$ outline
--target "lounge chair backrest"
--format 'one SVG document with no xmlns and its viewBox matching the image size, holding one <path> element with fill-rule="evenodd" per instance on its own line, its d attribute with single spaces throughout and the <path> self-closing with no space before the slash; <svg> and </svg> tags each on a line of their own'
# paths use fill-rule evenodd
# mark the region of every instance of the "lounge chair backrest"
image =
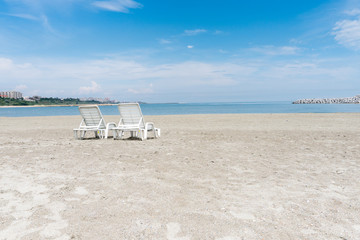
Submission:
<svg viewBox="0 0 360 240">
<path fill-rule="evenodd" d="M 105 121 L 104 123 L 103 117 L 98 106 L 79 106 L 79 110 L 86 126 L 99 126 L 99 128 L 106 128 Z"/>
<path fill-rule="evenodd" d="M 122 103 L 118 105 L 118 108 L 120 113 L 121 123 L 119 124 L 128 125 L 138 125 L 142 128 L 146 126 L 145 125 L 142 113 L 140 107 L 138 103 Z"/>
</svg>

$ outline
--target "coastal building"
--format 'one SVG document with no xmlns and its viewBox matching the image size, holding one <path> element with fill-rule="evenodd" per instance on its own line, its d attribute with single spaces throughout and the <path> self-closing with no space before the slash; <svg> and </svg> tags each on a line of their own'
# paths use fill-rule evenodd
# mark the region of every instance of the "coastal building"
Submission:
<svg viewBox="0 0 360 240">
<path fill-rule="evenodd" d="M 112 100 L 109 98 L 97 98 L 89 97 L 87 98 L 80 98 L 80 101 L 96 101 L 102 103 L 117 103 L 117 101 L 113 100 Z"/>
<path fill-rule="evenodd" d="M 13 91 L 2 91 L 4 92 L 0 92 L 0 97 L 5 98 L 21 99 L 22 98 L 22 94 L 21 92 Z"/>
</svg>

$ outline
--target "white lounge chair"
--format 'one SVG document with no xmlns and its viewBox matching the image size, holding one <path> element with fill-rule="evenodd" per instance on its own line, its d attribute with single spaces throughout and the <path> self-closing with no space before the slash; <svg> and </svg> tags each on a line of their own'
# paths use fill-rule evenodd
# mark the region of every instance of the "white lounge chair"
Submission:
<svg viewBox="0 0 360 240">
<path fill-rule="evenodd" d="M 117 127 L 113 128 L 114 132 L 114 139 L 122 138 L 125 132 L 130 132 L 131 136 L 135 136 L 140 137 L 141 140 L 145 140 L 148 136 L 148 132 L 153 132 L 155 138 L 160 137 L 160 129 L 155 127 L 153 123 L 149 122 L 145 123 L 140 107 L 138 103 L 120 103 L 118 107 L 120 114 L 120 120 Z"/>
<path fill-rule="evenodd" d="M 91 131 L 95 133 L 95 137 L 106 138 L 108 137 L 109 130 L 115 128 L 117 124 L 113 123 L 110 123 L 106 124 L 104 119 L 99 108 L 95 105 L 90 105 L 92 106 L 79 106 L 79 110 L 82 117 L 82 121 L 80 124 L 79 128 L 77 128 L 73 129 L 75 139 L 83 139 L 87 131 Z"/>
</svg>

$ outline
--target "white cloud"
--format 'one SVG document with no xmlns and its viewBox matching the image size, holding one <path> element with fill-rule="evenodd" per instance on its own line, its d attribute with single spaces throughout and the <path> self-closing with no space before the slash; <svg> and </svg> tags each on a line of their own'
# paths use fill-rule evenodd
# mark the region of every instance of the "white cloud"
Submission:
<svg viewBox="0 0 360 240">
<path fill-rule="evenodd" d="M 13 67 L 13 61 L 11 59 L 5 58 L 0 58 L 0 71 L 9 70 Z"/>
<path fill-rule="evenodd" d="M 169 64 L 155 64 L 117 58 L 71 62 L 60 62 L 49 59 L 39 62 L 23 63 L 7 58 L 0 58 L 0 86 L 5 89 L 23 88 L 23 93 L 31 96 L 37 89 L 37 94 L 43 96 L 66 97 L 77 97 L 81 94 L 96 97 L 108 97 L 121 100 L 156 99 L 156 101 L 175 101 L 175 96 L 182 97 L 191 97 L 198 101 L 202 100 L 198 92 L 216 100 L 222 95 L 226 96 L 231 93 L 239 100 L 245 92 L 249 95 L 253 94 L 253 98 L 266 95 L 269 90 L 273 94 L 289 94 L 300 89 L 324 89 L 328 88 L 339 89 L 339 91 L 346 86 L 350 89 L 359 89 L 357 84 L 360 71 L 357 65 L 359 58 L 349 59 L 344 59 L 284 60 L 265 59 L 260 57 L 256 58 L 239 59 L 232 62 L 214 62 L 188 61 Z"/>
<path fill-rule="evenodd" d="M 93 2 L 93 5 L 97 7 L 105 10 L 119 12 L 128 13 L 129 11 L 129 9 L 140 8 L 142 7 L 142 4 L 139 3 L 132 0 L 110 0 L 108 1 L 97 1 Z"/>
<path fill-rule="evenodd" d="M 358 18 L 352 19 L 347 19 L 336 22 L 335 26 L 334 26 L 332 34 L 333 34 L 336 41 L 340 44 L 345 46 L 346 47 L 356 50 L 360 50 L 360 16 L 356 17 Z"/>
<path fill-rule="evenodd" d="M 64 5 L 62 6 L 67 7 L 70 5 L 76 3 L 83 2 L 86 0 L 51 0 L 53 1 L 45 0 L 4 0 L 6 3 L 12 6 L 18 7 L 22 6 L 22 5 L 32 9 L 42 9 L 46 6 L 59 6 Z"/>
<path fill-rule="evenodd" d="M 20 18 L 30 20 L 38 21 L 39 19 L 39 18 L 30 14 L 16 13 L 2 13 L 0 14 L 4 15 Z"/>
<path fill-rule="evenodd" d="M 33 75 L 29 73 L 32 72 L 32 73 L 36 72 L 36 68 L 33 67 L 31 63 L 24 63 L 20 64 L 16 63 L 11 59 L 7 58 L 0 58 L 0 75 L 5 76 L 6 76 L 9 74 L 13 77 L 22 76 L 23 73 L 25 77 L 29 77 Z M 25 75 L 25 72 L 30 75 Z M 0 82 L 1 84 L 1 80 Z"/>
<path fill-rule="evenodd" d="M 354 9 L 346 11 L 345 10 L 345 14 L 349 15 L 350 16 L 355 16 L 360 15 L 360 9 Z"/>
<path fill-rule="evenodd" d="M 22 91 L 28 88 L 26 87 L 28 86 L 21 84 L 23 85 L 18 85 L 15 87 L 15 91 Z"/>
<path fill-rule="evenodd" d="M 188 36 L 193 36 L 198 35 L 204 33 L 208 32 L 207 31 L 206 29 L 196 29 L 194 30 L 186 30 L 185 29 L 184 34 Z"/>
<path fill-rule="evenodd" d="M 194 48 L 194 46 L 192 45 L 188 45 L 187 48 L 190 49 Z"/>
<path fill-rule="evenodd" d="M 295 45 L 300 44 L 302 44 L 302 40 L 294 38 L 293 38 L 289 40 L 290 43 Z"/>
<path fill-rule="evenodd" d="M 169 40 L 165 39 L 161 39 L 158 41 L 162 44 L 168 44 L 173 43 Z"/>
<path fill-rule="evenodd" d="M 129 93 L 138 95 L 141 94 L 150 94 L 154 93 L 153 86 L 153 85 L 151 82 L 149 85 L 144 87 L 145 86 L 140 86 L 132 88 L 130 88 L 127 90 Z"/>
<path fill-rule="evenodd" d="M 222 64 L 213 64 L 198 62 L 183 62 L 175 64 L 161 64 L 157 65 L 149 64 L 142 64 L 138 62 L 116 59 L 110 59 L 86 61 L 67 63 L 52 62 L 48 60 L 31 64 L 27 63 L 23 64 L 18 64 L 9 59 L 0 59 L 0 73 L 2 77 L 0 80 L 0 85 L 9 89 L 13 89 L 15 85 L 20 85 L 26 82 L 28 92 L 38 89 L 38 94 L 44 96 L 51 94 L 58 96 L 63 91 L 69 95 L 75 96 L 78 94 L 96 94 L 100 96 L 107 92 L 114 92 L 111 94 L 118 94 L 125 91 L 129 93 L 143 94 L 152 92 L 152 87 L 149 83 L 155 81 L 159 83 L 156 85 L 163 89 L 169 88 L 176 89 L 179 85 L 186 88 L 196 86 L 211 86 L 215 85 L 224 86 L 233 85 L 237 83 L 233 77 L 240 73 L 243 75 L 249 72 L 249 68 L 236 65 Z M 91 82 L 91 86 L 76 86 L 78 83 Z M 101 82 L 101 89 L 98 83 Z"/>
<path fill-rule="evenodd" d="M 260 47 L 252 48 L 249 50 L 257 52 L 262 54 L 275 56 L 276 55 L 294 55 L 300 52 L 300 48 L 293 46 L 283 46 L 279 47 L 271 46 L 262 46 L 264 47 Z"/>
<path fill-rule="evenodd" d="M 87 87 L 80 87 L 79 89 L 79 93 L 82 94 L 90 94 L 99 92 L 101 89 L 99 85 L 94 81 L 91 81 L 91 86 Z"/>
<path fill-rule="evenodd" d="M 60 37 L 60 36 L 54 29 L 51 25 L 49 21 L 47 16 L 46 15 L 42 15 L 40 19 L 41 19 L 42 24 L 44 28 L 53 34 L 57 35 L 56 36 Z"/>
</svg>

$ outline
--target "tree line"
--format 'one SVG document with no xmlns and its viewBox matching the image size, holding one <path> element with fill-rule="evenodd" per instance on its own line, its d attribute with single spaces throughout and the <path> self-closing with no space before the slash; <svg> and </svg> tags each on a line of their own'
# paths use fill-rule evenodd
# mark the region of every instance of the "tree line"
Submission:
<svg viewBox="0 0 360 240">
<path fill-rule="evenodd" d="M 93 100 L 89 100 L 83 101 L 77 98 L 64 98 L 66 99 L 55 98 L 49 97 L 51 98 L 41 98 L 35 99 L 31 101 L 24 100 L 23 98 L 19 99 L 7 98 L 0 98 L 0 106 L 22 106 L 41 105 L 68 105 L 89 104 L 98 104 L 105 103 L 99 101 Z"/>
</svg>

